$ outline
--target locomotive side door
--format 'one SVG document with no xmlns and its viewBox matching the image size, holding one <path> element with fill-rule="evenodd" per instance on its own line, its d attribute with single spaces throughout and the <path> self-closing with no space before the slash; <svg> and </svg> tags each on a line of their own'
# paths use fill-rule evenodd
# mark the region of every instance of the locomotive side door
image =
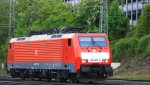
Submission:
<svg viewBox="0 0 150 85">
<path fill-rule="evenodd" d="M 66 45 L 66 51 L 65 56 L 66 66 L 67 64 L 68 65 L 70 61 L 71 49 L 71 39 L 67 39 L 66 42 L 67 42 Z M 67 66 L 67 67 L 68 67 L 69 66 Z"/>
<path fill-rule="evenodd" d="M 11 42 L 9 45 L 10 53 L 10 55 L 9 53 L 11 63 L 13 63 L 14 59 L 13 58 L 13 52 L 12 48 L 13 44 Z"/>
<path fill-rule="evenodd" d="M 72 40 L 70 39 L 66 39 L 64 40 L 63 49 L 64 49 L 63 52 L 63 59 L 64 65 L 66 69 L 71 70 L 70 64 L 72 63 L 72 59 L 71 61 L 72 57 L 72 47 L 71 43 L 72 45 Z"/>
<path fill-rule="evenodd" d="M 70 62 L 71 52 L 71 39 L 68 39 L 67 52 L 67 58 L 68 64 Z"/>
<path fill-rule="evenodd" d="M 13 51 L 12 46 L 13 48 L 13 43 L 9 43 L 8 49 L 7 60 L 7 70 L 11 70 L 9 69 L 13 67 L 14 60 L 13 56 L 14 58 L 13 53 Z"/>
</svg>

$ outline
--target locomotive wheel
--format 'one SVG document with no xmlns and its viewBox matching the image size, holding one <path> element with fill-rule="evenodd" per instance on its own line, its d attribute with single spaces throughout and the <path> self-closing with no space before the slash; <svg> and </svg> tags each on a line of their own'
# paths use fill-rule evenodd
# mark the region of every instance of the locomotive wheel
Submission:
<svg viewBox="0 0 150 85">
<path fill-rule="evenodd" d="M 21 77 L 22 80 L 25 80 L 25 77 Z"/>
<path fill-rule="evenodd" d="M 40 78 L 39 76 L 38 81 L 41 81 L 41 77 Z"/>
<path fill-rule="evenodd" d="M 61 82 L 61 79 L 60 78 L 56 78 L 56 82 Z"/>
<path fill-rule="evenodd" d="M 16 71 L 12 70 L 11 69 L 10 74 L 14 79 L 16 77 L 15 72 Z"/>
<path fill-rule="evenodd" d="M 14 79 L 16 77 L 15 74 L 10 74 Z"/>
<path fill-rule="evenodd" d="M 30 76 L 30 78 L 33 82 L 34 80 L 34 76 Z"/>
<path fill-rule="evenodd" d="M 79 81 L 79 83 L 87 84 L 87 83 L 91 84 L 96 83 L 104 83 L 105 79 L 99 79 L 87 78 L 81 78 L 77 81 Z"/>
<path fill-rule="evenodd" d="M 69 83 L 79 83 L 79 82 L 76 77 L 76 74 L 71 74 L 69 78 Z"/>
<path fill-rule="evenodd" d="M 51 81 L 51 78 L 47 78 L 47 81 Z"/>
<path fill-rule="evenodd" d="M 87 83 L 91 82 L 91 81 L 84 79 L 79 79 L 79 81 L 78 79 L 79 83 L 87 84 Z"/>
<path fill-rule="evenodd" d="M 86 83 L 92 84 L 94 84 L 92 83 L 96 81 L 93 79 L 87 78 L 83 78 L 78 80 L 80 82 L 78 83 L 88 84 Z"/>
<path fill-rule="evenodd" d="M 67 82 L 67 79 L 66 78 L 62 78 L 61 77 L 60 82 Z"/>
<path fill-rule="evenodd" d="M 79 81 L 77 80 L 69 79 L 69 83 L 79 83 Z"/>
<path fill-rule="evenodd" d="M 25 71 L 21 72 L 21 79 L 24 80 L 25 80 L 25 72 L 23 72 Z"/>
</svg>

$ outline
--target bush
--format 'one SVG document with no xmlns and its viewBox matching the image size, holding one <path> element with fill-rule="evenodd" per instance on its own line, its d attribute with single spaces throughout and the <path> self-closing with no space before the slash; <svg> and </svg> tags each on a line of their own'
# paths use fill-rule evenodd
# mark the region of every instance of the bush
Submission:
<svg viewBox="0 0 150 85">
<path fill-rule="evenodd" d="M 146 57 L 150 55 L 150 43 L 149 43 L 147 48 L 145 52 L 145 57 Z"/>
<path fill-rule="evenodd" d="M 7 42 L 9 41 L 5 40 L 6 43 L 2 44 L 0 47 L 0 62 L 3 62 L 3 64 L 6 60 L 7 53 L 7 49 L 8 43 Z"/>
<path fill-rule="evenodd" d="M 124 39 L 119 40 L 115 45 L 114 44 L 112 51 L 113 49 L 113 59 L 116 61 L 120 61 L 125 60 L 126 61 L 130 61 L 132 57 L 134 57 L 136 54 L 136 49 L 138 44 L 138 40 L 135 38 L 126 38 Z"/>
<path fill-rule="evenodd" d="M 143 37 L 139 40 L 137 51 L 137 54 L 139 55 L 143 54 L 144 56 L 146 53 L 147 51 L 147 53 L 150 52 L 150 48 L 149 50 L 150 46 L 150 35 L 147 35 Z"/>
</svg>

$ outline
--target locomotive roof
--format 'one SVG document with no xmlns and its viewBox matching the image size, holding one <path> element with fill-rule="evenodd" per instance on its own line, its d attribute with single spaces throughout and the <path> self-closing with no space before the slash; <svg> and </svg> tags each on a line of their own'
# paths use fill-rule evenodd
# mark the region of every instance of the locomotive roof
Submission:
<svg viewBox="0 0 150 85">
<path fill-rule="evenodd" d="M 27 37 L 22 37 L 12 38 L 10 41 L 10 43 L 17 42 L 25 42 L 36 41 L 49 40 L 62 39 L 68 38 L 72 38 L 74 36 L 72 35 L 79 34 L 86 34 L 84 33 L 71 33 L 69 34 L 57 34 L 49 35 L 45 34 L 41 35 L 34 35 Z M 93 34 L 93 33 L 92 32 L 92 34 Z M 94 34 L 95 34 L 95 33 L 94 32 Z M 102 35 L 103 35 L 103 34 L 102 33 Z M 104 35 L 105 35 L 105 34 L 104 33 Z"/>
</svg>

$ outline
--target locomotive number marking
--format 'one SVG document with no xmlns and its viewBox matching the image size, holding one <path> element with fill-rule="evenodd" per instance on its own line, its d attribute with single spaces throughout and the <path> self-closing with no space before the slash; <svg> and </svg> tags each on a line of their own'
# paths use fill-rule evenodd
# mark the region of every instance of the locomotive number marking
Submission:
<svg viewBox="0 0 150 85">
<path fill-rule="evenodd" d="M 101 62 L 101 59 L 90 59 L 90 61 L 97 62 Z"/>
<path fill-rule="evenodd" d="M 38 50 L 35 50 L 35 55 L 38 55 Z"/>
</svg>

